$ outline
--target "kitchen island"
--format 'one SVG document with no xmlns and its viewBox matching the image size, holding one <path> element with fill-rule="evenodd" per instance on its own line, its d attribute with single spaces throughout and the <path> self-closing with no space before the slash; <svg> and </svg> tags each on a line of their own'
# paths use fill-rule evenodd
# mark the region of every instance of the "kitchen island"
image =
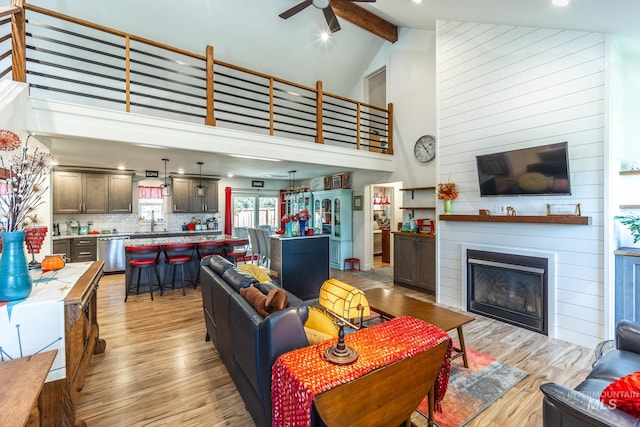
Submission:
<svg viewBox="0 0 640 427">
<path fill-rule="evenodd" d="M 278 236 L 271 236 L 270 242 L 271 260 L 270 268 L 276 272 L 277 280 L 282 287 L 302 299 L 313 299 L 318 298 L 320 287 L 329 277 L 330 272 L 329 257 L 329 234 L 319 234 L 318 235 L 294 237 L 289 238 Z"/>
<path fill-rule="evenodd" d="M 158 268 L 161 282 L 165 284 L 167 268 L 162 250 L 163 246 L 171 244 L 209 242 L 217 242 L 221 244 L 217 252 L 222 255 L 230 251 L 235 247 L 249 244 L 248 238 L 240 238 L 221 234 L 207 234 L 203 235 L 193 234 L 175 236 L 156 236 L 152 237 L 131 239 L 126 242 L 126 246 L 140 246 L 159 245 L 161 249 Z M 188 275 L 193 281 L 197 276 L 197 269 L 199 268 L 200 260 L 197 252 L 194 247 L 191 259 L 185 266 Z M 126 290 L 131 284 L 133 273 L 127 261 L 125 264 L 125 276 Z M 148 282 L 145 277 L 141 282 L 140 294 L 148 293 Z M 152 285 L 158 285 L 156 278 L 152 276 Z"/>
</svg>

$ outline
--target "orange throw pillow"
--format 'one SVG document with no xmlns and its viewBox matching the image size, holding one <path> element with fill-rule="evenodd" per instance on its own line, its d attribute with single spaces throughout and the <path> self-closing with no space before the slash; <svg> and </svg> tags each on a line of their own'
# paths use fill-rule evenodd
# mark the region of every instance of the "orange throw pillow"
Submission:
<svg viewBox="0 0 640 427">
<path fill-rule="evenodd" d="M 621 378 L 613 382 L 606 387 L 601 394 L 600 399 L 602 402 L 613 408 L 617 408 L 634 416 L 640 418 L 640 371 L 634 373 Z"/>
</svg>

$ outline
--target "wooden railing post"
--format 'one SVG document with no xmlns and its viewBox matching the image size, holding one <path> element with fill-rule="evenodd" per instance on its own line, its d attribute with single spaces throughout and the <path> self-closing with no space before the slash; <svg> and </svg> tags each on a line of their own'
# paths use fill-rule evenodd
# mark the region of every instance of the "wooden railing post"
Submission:
<svg viewBox="0 0 640 427">
<path fill-rule="evenodd" d="M 393 155 L 394 150 L 393 149 L 393 103 L 388 103 L 388 108 L 387 106 L 388 111 L 387 128 L 387 141 L 388 143 L 387 154 Z"/>
<path fill-rule="evenodd" d="M 130 49 L 130 37 L 128 34 L 125 38 L 125 70 L 126 90 L 126 112 L 130 112 L 131 100 L 131 72 Z"/>
<path fill-rule="evenodd" d="M 13 14 L 11 19 L 12 37 L 12 77 L 14 81 L 22 82 L 26 82 L 26 28 L 25 21 L 24 0 L 12 0 L 12 6 L 20 8 L 20 11 Z"/>
<path fill-rule="evenodd" d="M 316 84 L 316 135 L 315 142 L 319 144 L 324 144 L 323 127 L 323 90 L 322 81 L 317 81 Z"/>
<path fill-rule="evenodd" d="M 216 126 L 216 122 L 214 110 L 214 47 L 207 45 L 206 50 L 206 113 L 205 124 L 211 126 Z"/>
</svg>

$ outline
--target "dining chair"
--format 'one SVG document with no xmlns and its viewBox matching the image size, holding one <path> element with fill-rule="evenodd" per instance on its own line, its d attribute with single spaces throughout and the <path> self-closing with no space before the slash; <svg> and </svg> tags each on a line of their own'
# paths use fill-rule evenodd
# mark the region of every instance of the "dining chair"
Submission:
<svg viewBox="0 0 640 427">
<path fill-rule="evenodd" d="M 249 228 L 248 231 L 249 242 L 251 257 L 251 262 L 254 263 L 260 264 L 262 254 L 262 250 L 258 236 L 259 229 L 253 228 Z"/>
<path fill-rule="evenodd" d="M 230 249 L 225 250 L 224 258 L 225 257 L 236 265 L 237 265 L 239 261 L 246 262 L 247 250 L 248 250 L 249 240 L 247 239 L 238 239 L 238 241 L 233 243 Z"/>
</svg>

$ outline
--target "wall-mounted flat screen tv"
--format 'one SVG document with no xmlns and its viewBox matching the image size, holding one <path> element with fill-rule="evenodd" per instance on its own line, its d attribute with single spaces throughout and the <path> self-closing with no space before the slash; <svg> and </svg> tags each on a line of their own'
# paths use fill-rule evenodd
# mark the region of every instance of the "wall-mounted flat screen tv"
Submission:
<svg viewBox="0 0 640 427">
<path fill-rule="evenodd" d="M 556 143 L 521 149 L 476 156 L 478 176 L 481 196 L 508 196 L 531 195 L 571 195 L 567 142 Z"/>
</svg>

